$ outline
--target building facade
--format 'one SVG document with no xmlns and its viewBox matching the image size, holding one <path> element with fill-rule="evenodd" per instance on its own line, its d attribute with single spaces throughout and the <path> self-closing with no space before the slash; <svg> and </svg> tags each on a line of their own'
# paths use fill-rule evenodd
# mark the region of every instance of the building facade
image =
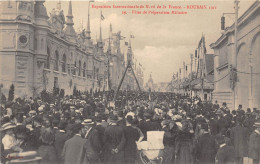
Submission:
<svg viewBox="0 0 260 164">
<path fill-rule="evenodd" d="M 218 81 L 214 84 L 213 100 L 217 100 L 221 103 L 225 101 L 230 109 L 237 108 L 240 103 L 245 111 L 248 108 L 259 108 L 260 106 L 260 61 L 260 3 L 258 0 L 250 6 L 242 15 L 238 20 L 237 42 L 237 53 L 235 59 L 237 64 L 236 69 L 231 71 L 230 67 L 232 64 L 232 55 L 235 50 L 234 43 L 235 39 L 234 34 L 234 23 L 231 27 L 227 27 L 221 36 L 216 42 L 210 45 L 213 50 L 214 48 L 214 81 Z"/>
<path fill-rule="evenodd" d="M 3 87 L 1 90 L 6 96 L 12 83 L 15 87 L 15 95 L 24 97 L 28 96 L 33 97 L 38 96 L 41 91 L 45 89 L 50 92 L 55 88 L 64 89 L 65 94 L 72 94 L 74 86 L 81 91 L 87 91 L 100 89 L 101 90 L 111 89 L 117 86 L 125 68 L 124 55 L 120 49 L 120 33 L 112 33 L 112 28 L 110 29 L 111 37 L 108 48 L 104 49 L 105 43 L 102 37 L 101 25 L 100 28 L 100 36 L 95 45 L 90 34 L 90 18 L 88 10 L 88 18 L 87 27 L 76 33 L 74 28 L 72 6 L 72 2 L 65 2 L 69 4 L 66 18 L 61 7 L 61 2 L 57 3 L 57 7 L 48 15 L 43 1 L 1 1 L 0 8 L 0 63 L 1 67 L 0 72 L 0 79 Z"/>
</svg>

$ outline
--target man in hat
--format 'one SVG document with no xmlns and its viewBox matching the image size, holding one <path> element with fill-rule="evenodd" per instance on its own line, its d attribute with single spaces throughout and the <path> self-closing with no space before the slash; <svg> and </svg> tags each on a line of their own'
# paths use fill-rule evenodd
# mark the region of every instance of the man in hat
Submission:
<svg viewBox="0 0 260 164">
<path fill-rule="evenodd" d="M 152 121 L 151 118 L 152 118 L 152 114 L 148 112 L 146 112 L 145 114 L 144 112 L 144 117 L 145 121 L 144 122 L 140 124 L 140 128 L 144 135 L 144 139 L 146 142 L 147 138 L 147 131 L 156 131 L 160 129 L 161 127 L 160 123 Z"/>
<path fill-rule="evenodd" d="M 124 134 L 123 127 L 117 125 L 118 118 L 116 115 L 112 115 L 110 118 L 111 123 L 110 126 L 107 127 L 104 134 L 104 144 L 105 142 L 104 149 L 104 159 L 107 163 L 120 164 L 124 161 L 124 147 L 126 140 Z"/>
<path fill-rule="evenodd" d="M 226 119 L 224 117 L 224 112 L 220 110 L 217 110 L 216 115 L 217 113 L 217 118 L 216 116 L 217 122 L 217 134 L 221 133 L 225 133 L 227 131 L 228 127 L 228 123 Z"/>
<path fill-rule="evenodd" d="M 230 135 L 231 141 L 234 146 L 236 160 L 236 164 L 242 164 L 243 162 L 243 157 L 247 157 L 248 153 L 247 155 L 248 143 L 249 129 L 243 126 L 243 119 L 242 117 L 238 117 L 236 121 L 236 126 L 232 128 L 231 129 L 231 133 Z"/>
<path fill-rule="evenodd" d="M 249 145 L 249 155 L 248 153 L 249 158 L 253 160 L 253 164 L 259 164 L 260 160 L 260 121 L 259 119 L 256 123 L 255 121 L 254 127 L 256 128 L 254 132 L 252 132 L 251 136 L 250 134 Z"/>
<path fill-rule="evenodd" d="M 50 104 L 50 112 L 53 113 L 55 112 L 54 104 Z"/>
<path fill-rule="evenodd" d="M 221 108 L 219 108 L 223 111 L 225 111 L 229 110 L 227 107 L 227 106 L 226 102 L 223 102 Z"/>
<path fill-rule="evenodd" d="M 216 140 L 219 146 L 219 148 L 216 155 L 215 159 L 215 163 L 218 164 L 234 164 L 235 160 L 235 154 L 234 147 L 231 145 L 227 144 L 227 142 L 225 142 L 225 137 L 220 134 L 219 133 L 216 137 Z"/>
<path fill-rule="evenodd" d="M 242 105 L 240 103 L 237 110 L 240 111 L 238 110 L 243 110 L 242 107 Z"/>
<path fill-rule="evenodd" d="M 209 135 L 208 128 L 208 124 L 206 123 L 201 123 L 201 130 L 202 134 L 198 139 L 198 141 L 195 147 L 196 158 L 197 158 L 199 164 L 214 164 L 215 160 L 215 156 L 217 152 L 216 147 L 215 137 L 213 137 L 210 133 Z"/>
<path fill-rule="evenodd" d="M 213 104 L 213 109 L 217 110 L 217 109 L 221 108 L 220 107 L 217 100 L 216 99 L 214 106 Z"/>
<path fill-rule="evenodd" d="M 102 139 L 103 141 L 102 135 L 96 130 L 94 126 L 94 121 L 93 123 L 92 119 L 85 119 L 83 123 L 82 123 L 84 126 L 85 135 L 85 139 L 87 140 L 84 147 L 85 149 L 86 154 L 86 158 L 85 160 L 89 163 L 99 163 L 100 155 L 103 148 L 103 144 Z"/>
<path fill-rule="evenodd" d="M 72 128 L 74 135 L 73 137 L 65 142 L 62 153 L 62 159 L 64 160 L 64 164 L 79 164 L 83 163 L 85 155 L 84 148 L 85 142 L 86 144 L 86 139 L 82 138 L 82 131 L 83 125 L 81 124 L 74 124 Z"/>
<path fill-rule="evenodd" d="M 58 159 L 59 161 L 57 162 L 61 162 L 62 160 L 62 156 L 61 158 L 63 147 L 67 139 L 67 135 L 66 135 L 65 131 L 67 124 L 67 122 L 63 120 L 59 122 L 58 127 L 58 131 L 56 131 L 55 136 L 54 146 L 56 150 Z"/>
</svg>

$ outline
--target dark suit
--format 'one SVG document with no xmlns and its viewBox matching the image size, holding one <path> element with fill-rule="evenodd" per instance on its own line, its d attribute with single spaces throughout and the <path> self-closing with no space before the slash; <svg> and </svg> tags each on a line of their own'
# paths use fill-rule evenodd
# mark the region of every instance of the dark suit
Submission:
<svg viewBox="0 0 260 164">
<path fill-rule="evenodd" d="M 216 156 L 216 164 L 234 164 L 235 158 L 235 154 L 234 147 L 232 146 L 226 145 L 220 148 L 219 149 Z"/>
<path fill-rule="evenodd" d="M 41 158 L 42 156 L 41 164 L 56 163 L 57 161 L 57 155 L 54 147 L 50 145 L 41 145 L 38 150 L 38 153 Z"/>
<path fill-rule="evenodd" d="M 217 149 L 215 139 L 213 136 L 208 133 L 203 133 L 199 138 L 195 148 L 196 154 L 197 159 L 199 164 L 214 164 L 215 160 L 215 156 L 217 152 Z"/>
<path fill-rule="evenodd" d="M 144 139 L 142 139 L 146 141 L 147 139 L 147 131 L 156 131 L 160 129 L 160 124 L 158 122 L 154 122 L 149 120 L 150 121 L 146 121 L 141 124 L 140 123 L 140 128 L 144 135 Z"/>
<path fill-rule="evenodd" d="M 260 134 L 258 134 L 258 133 L 254 131 L 250 136 L 249 145 L 249 158 L 253 159 L 253 164 L 258 164 L 260 159 Z"/>
<path fill-rule="evenodd" d="M 84 150 L 84 146 L 86 142 L 86 139 L 84 139 L 80 136 L 76 135 L 75 134 L 72 138 L 66 141 L 63 149 L 62 156 L 64 160 L 64 164 L 80 164 L 84 162 L 85 153 Z"/>
<path fill-rule="evenodd" d="M 234 145 L 235 155 L 235 157 L 237 158 L 237 162 L 239 159 L 240 161 L 239 163 L 243 162 L 243 157 L 247 157 L 248 151 L 248 147 L 249 133 L 249 129 L 245 127 L 238 125 L 235 127 L 231 128 L 231 133 L 230 135 L 232 144 Z"/>
<path fill-rule="evenodd" d="M 124 147 L 126 140 L 124 134 L 123 127 L 116 125 L 111 125 L 106 128 L 104 135 L 105 141 L 104 139 L 105 146 L 104 158 L 107 164 L 108 163 L 116 163 L 121 164 L 124 160 Z M 118 149 L 118 153 L 114 154 L 112 152 L 111 153 L 112 149 Z"/>
<path fill-rule="evenodd" d="M 62 159 L 61 157 L 63 148 L 65 143 L 67 139 L 67 136 L 65 132 L 63 132 L 57 131 L 55 134 L 55 139 L 54 146 L 56 150 L 57 154 L 59 160 L 61 161 Z"/>
<path fill-rule="evenodd" d="M 103 146 L 102 137 L 98 131 L 98 130 L 95 129 L 91 127 L 91 129 L 89 129 L 88 134 L 86 137 L 86 141 L 87 140 L 84 147 L 85 148 L 86 156 L 86 160 L 89 162 L 98 162 L 98 161 L 100 157 L 100 153 L 102 150 Z"/>
</svg>

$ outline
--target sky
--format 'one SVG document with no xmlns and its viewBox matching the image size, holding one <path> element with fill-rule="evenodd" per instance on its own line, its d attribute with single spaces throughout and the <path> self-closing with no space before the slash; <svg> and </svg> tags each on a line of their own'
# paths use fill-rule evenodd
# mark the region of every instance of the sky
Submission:
<svg viewBox="0 0 260 164">
<path fill-rule="evenodd" d="M 168 82 L 171 80 L 173 73 L 176 73 L 180 67 L 183 67 L 183 62 L 190 63 L 190 54 L 194 54 L 203 33 L 205 37 L 207 53 L 214 53 L 213 49 L 210 49 L 209 45 L 217 40 L 221 36 L 220 23 L 220 18 L 224 12 L 229 13 L 234 12 L 234 1 L 230 0 L 221 1 L 213 0 L 205 0 L 201 1 L 195 0 L 191 0 L 187 1 L 183 0 L 176 1 L 172 0 L 150 1 L 131 1 L 121 0 L 115 1 L 101 0 L 90 3 L 93 5 L 98 6 L 103 5 L 110 6 L 114 4 L 117 5 L 170 5 L 186 7 L 188 5 L 200 5 L 215 6 L 216 10 L 208 10 L 210 9 L 174 10 L 175 11 L 186 11 L 189 13 L 185 15 L 176 15 L 172 14 L 168 15 L 142 15 L 130 14 L 123 15 L 122 11 L 126 11 L 130 12 L 134 9 L 102 9 L 102 13 L 105 19 L 101 22 L 102 28 L 102 34 L 103 38 L 109 38 L 109 25 L 112 24 L 113 32 L 121 31 L 121 35 L 126 37 L 125 41 L 129 41 L 130 34 L 136 36 L 131 41 L 132 49 L 134 53 L 134 56 L 144 69 L 144 80 L 146 83 L 151 73 L 153 78 L 154 82 Z M 88 5 L 88 1 L 76 1 L 72 0 L 72 5 L 73 19 L 75 24 L 74 27 L 76 31 L 83 25 L 85 29 L 87 25 Z M 100 18 L 101 9 L 98 9 L 90 7 L 90 21 L 91 35 L 92 39 L 99 38 Z M 239 16 L 241 15 L 253 4 L 254 0 L 241 0 L 239 6 Z M 46 0 L 45 4 L 48 15 L 55 6 L 56 8 L 57 1 L 50 0 Z M 66 17 L 68 11 L 68 1 L 61 1 L 61 7 Z M 230 26 L 234 21 L 234 16 L 228 15 L 226 18 L 226 26 Z M 152 9 L 156 11 L 172 11 L 168 9 Z"/>
</svg>

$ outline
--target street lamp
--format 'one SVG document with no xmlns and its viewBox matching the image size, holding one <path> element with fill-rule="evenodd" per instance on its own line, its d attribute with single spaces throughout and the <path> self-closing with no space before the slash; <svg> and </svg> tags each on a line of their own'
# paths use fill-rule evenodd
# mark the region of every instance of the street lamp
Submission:
<svg viewBox="0 0 260 164">
<path fill-rule="evenodd" d="M 249 105 L 252 109 L 253 105 L 253 63 L 254 57 L 253 59 L 252 55 L 251 53 L 248 59 L 250 71 L 250 84 L 249 84 L 250 86 L 249 93 L 250 91 L 249 96 Z"/>
</svg>

